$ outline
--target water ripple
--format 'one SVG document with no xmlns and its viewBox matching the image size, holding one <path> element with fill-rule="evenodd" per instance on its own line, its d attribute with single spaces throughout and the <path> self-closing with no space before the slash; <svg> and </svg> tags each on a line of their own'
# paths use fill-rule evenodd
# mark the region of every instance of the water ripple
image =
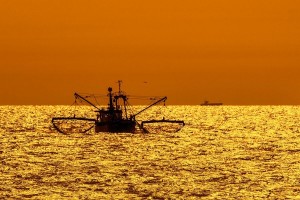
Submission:
<svg viewBox="0 0 300 200">
<path fill-rule="evenodd" d="M 142 114 L 139 119 L 157 118 L 161 113 L 170 119 L 184 119 L 187 125 L 180 131 L 176 133 L 161 131 L 149 134 L 97 134 L 92 131 L 85 134 L 74 133 L 65 135 L 55 132 L 50 122 L 53 115 L 69 115 L 66 106 L 0 106 L 0 173 L 0 199 L 152 199 L 276 199 L 293 199 L 300 198 L 300 138 L 300 106 L 228 106 L 212 107 L 190 106 L 170 106 Z M 82 107 L 80 112 L 84 114 L 88 113 L 88 108 Z"/>
</svg>

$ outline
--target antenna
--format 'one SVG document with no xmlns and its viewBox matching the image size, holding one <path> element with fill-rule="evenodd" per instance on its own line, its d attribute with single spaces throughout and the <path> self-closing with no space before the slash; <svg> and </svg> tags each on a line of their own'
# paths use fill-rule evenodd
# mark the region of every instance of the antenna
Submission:
<svg viewBox="0 0 300 200">
<path fill-rule="evenodd" d="M 119 95 L 121 92 L 121 86 L 122 80 L 118 80 L 119 91 Z"/>
</svg>

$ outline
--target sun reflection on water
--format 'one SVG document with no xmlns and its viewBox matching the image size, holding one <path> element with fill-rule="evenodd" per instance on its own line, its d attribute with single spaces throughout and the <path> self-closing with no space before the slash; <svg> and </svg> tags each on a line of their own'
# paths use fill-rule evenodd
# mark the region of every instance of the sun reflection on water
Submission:
<svg viewBox="0 0 300 200">
<path fill-rule="evenodd" d="M 58 114 L 65 114 L 65 106 L 0 106 L 0 164 L 0 199 L 26 199 L 24 198 L 49 199 L 165 199 L 227 199 L 235 198 L 246 199 L 289 199 L 300 198 L 300 129 L 299 125 L 300 117 L 300 106 L 228 106 L 212 107 L 190 106 L 169 106 L 160 111 L 168 118 L 185 120 L 186 126 L 177 133 L 159 132 L 147 134 L 123 134 L 95 133 L 91 131 L 85 134 L 74 133 L 66 135 L 55 132 L 51 125 L 51 117 Z M 142 120 L 157 117 L 157 112 L 152 111 L 140 116 Z M 82 107 L 83 115 L 87 112 L 87 108 Z"/>
</svg>

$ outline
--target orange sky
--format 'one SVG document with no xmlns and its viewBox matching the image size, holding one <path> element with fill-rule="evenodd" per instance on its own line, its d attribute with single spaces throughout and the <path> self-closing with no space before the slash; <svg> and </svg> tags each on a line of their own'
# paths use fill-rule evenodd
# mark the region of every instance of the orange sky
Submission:
<svg viewBox="0 0 300 200">
<path fill-rule="evenodd" d="M 1 69 L 0 86 L 0 104 L 68 104 L 73 102 L 74 91 L 105 94 L 107 86 L 112 86 L 117 89 L 116 81 L 120 79 L 124 82 L 124 88 L 129 94 L 142 95 L 168 95 L 168 104 L 200 104 L 203 100 L 220 101 L 230 105 L 275 104 L 300 104 L 300 1 L 290 0 L 179 0 L 142 0 L 115 1 L 99 0 L 1 0 L 0 15 L 0 65 Z"/>
</svg>

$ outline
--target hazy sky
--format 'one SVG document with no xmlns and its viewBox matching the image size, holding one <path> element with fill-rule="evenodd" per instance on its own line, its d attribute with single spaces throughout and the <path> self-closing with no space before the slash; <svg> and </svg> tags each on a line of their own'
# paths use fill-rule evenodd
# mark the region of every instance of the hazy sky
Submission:
<svg viewBox="0 0 300 200">
<path fill-rule="evenodd" d="M 0 104 L 68 104 L 73 102 L 74 91 L 105 94 L 108 86 L 117 87 L 116 80 L 123 80 L 123 87 L 129 94 L 140 95 L 168 95 L 168 104 L 199 104 L 205 100 L 220 101 L 230 105 L 273 104 L 300 104 L 300 1 L 290 0 L 150 0 L 107 1 L 103 0 L 0 0 L 0 65 L 1 69 L 0 86 Z"/>
</svg>

